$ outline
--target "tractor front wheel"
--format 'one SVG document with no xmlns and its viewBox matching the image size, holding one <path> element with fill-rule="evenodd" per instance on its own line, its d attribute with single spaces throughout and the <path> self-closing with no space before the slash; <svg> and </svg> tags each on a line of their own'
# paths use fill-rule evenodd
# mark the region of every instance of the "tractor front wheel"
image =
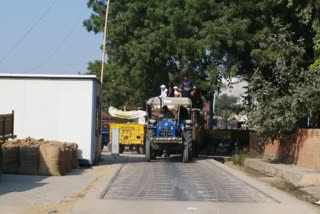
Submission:
<svg viewBox="0 0 320 214">
<path fill-rule="evenodd" d="M 192 160 L 192 131 L 190 130 L 185 130 L 183 133 L 183 141 L 184 139 L 183 147 L 184 145 L 183 150 L 183 162 L 185 163 L 191 160 Z"/>
<path fill-rule="evenodd" d="M 145 153 L 146 161 L 149 162 L 150 162 L 152 158 L 153 160 L 152 153 L 153 153 L 151 145 L 151 138 L 155 136 L 156 135 L 155 131 L 156 130 L 148 129 L 146 134 L 145 147 Z"/>
</svg>

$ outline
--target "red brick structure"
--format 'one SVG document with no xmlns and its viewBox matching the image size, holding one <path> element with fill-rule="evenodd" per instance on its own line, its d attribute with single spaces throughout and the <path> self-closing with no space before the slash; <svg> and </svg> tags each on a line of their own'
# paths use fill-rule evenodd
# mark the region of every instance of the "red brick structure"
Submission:
<svg viewBox="0 0 320 214">
<path fill-rule="evenodd" d="M 250 154 L 254 155 L 255 156 L 262 156 L 264 152 L 263 146 L 260 143 L 258 136 L 255 132 L 250 132 L 249 135 L 249 146 Z"/>
<path fill-rule="evenodd" d="M 302 129 L 298 131 L 297 135 L 284 138 L 277 140 L 273 142 L 270 142 L 265 145 L 264 156 L 272 159 L 290 164 L 295 164 L 303 167 L 320 169 L 320 129 Z"/>
</svg>

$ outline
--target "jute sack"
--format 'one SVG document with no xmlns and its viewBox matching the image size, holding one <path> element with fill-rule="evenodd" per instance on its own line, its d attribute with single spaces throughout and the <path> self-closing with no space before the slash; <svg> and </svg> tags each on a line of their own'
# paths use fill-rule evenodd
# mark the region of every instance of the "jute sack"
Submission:
<svg viewBox="0 0 320 214">
<path fill-rule="evenodd" d="M 67 154 L 66 159 L 66 164 L 67 172 L 70 172 L 72 169 L 72 147 L 70 143 L 66 143 L 66 150 Z"/>
<path fill-rule="evenodd" d="M 20 141 L 18 140 L 14 141 L 9 141 L 5 142 L 2 146 L 2 150 L 3 166 L 3 173 L 11 174 L 15 174 L 19 172 L 19 147 Z"/>
<path fill-rule="evenodd" d="M 67 167 L 67 151 L 66 144 L 64 143 L 62 143 L 60 148 L 61 152 L 61 157 L 59 165 L 60 164 L 61 173 L 64 175 L 67 171 L 68 170 Z"/>
<path fill-rule="evenodd" d="M 78 158 L 77 155 L 77 151 L 78 145 L 74 143 L 71 144 L 72 154 L 72 168 L 79 168 Z"/>
<path fill-rule="evenodd" d="M 62 156 L 61 147 L 63 147 L 63 144 L 53 141 L 46 141 L 40 145 L 39 171 L 38 169 L 38 171 L 40 175 L 45 175 L 60 176 L 64 173 L 62 172 L 60 162 L 61 164 Z"/>
<path fill-rule="evenodd" d="M 40 140 L 30 139 L 26 139 L 26 141 L 22 142 L 20 146 L 19 153 L 19 161 L 20 165 L 19 172 L 21 174 L 35 175 L 38 173 L 39 163 L 39 147 L 42 141 Z"/>
</svg>

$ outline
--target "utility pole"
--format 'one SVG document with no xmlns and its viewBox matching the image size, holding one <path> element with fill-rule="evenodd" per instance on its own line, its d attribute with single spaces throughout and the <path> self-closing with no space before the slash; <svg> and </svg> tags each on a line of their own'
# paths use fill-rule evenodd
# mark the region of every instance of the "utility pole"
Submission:
<svg viewBox="0 0 320 214">
<path fill-rule="evenodd" d="M 105 61 L 105 54 L 106 40 L 107 26 L 108 18 L 109 8 L 110 0 L 107 0 L 107 5 L 105 17 L 104 35 L 103 51 L 102 58 L 101 75 L 100 79 L 101 83 L 101 86 L 102 88 L 103 80 L 104 67 Z"/>
<path fill-rule="evenodd" d="M 110 0 L 107 0 L 107 5 L 105 17 L 104 35 L 103 49 L 102 58 L 101 75 L 100 80 L 101 84 L 100 89 L 100 112 L 102 112 L 103 102 L 103 82 L 104 70 L 105 58 L 106 40 L 107 29 L 108 17 L 109 10 Z M 102 122 L 103 116 L 102 118 L 102 113 L 100 113 L 100 127 L 102 127 L 103 121 Z M 99 151 L 98 147 L 97 149 L 96 147 L 96 151 Z"/>
</svg>

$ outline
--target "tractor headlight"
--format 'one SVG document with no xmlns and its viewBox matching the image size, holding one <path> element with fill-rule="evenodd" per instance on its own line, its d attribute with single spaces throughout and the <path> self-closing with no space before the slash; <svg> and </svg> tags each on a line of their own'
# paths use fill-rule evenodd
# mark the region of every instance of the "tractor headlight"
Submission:
<svg viewBox="0 0 320 214">
<path fill-rule="evenodd" d="M 156 123 L 156 120 L 154 119 L 149 119 L 149 123 L 152 124 Z"/>
<path fill-rule="evenodd" d="M 186 119 L 185 124 L 191 125 L 189 124 L 192 124 L 192 120 L 187 120 Z"/>
</svg>

